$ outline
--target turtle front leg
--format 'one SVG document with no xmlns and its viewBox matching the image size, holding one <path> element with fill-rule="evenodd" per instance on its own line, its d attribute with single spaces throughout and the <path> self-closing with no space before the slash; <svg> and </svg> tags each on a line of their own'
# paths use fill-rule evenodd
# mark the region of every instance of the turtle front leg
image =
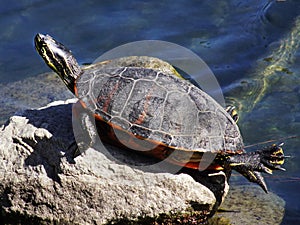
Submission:
<svg viewBox="0 0 300 225">
<path fill-rule="evenodd" d="M 228 161 L 230 167 L 240 173 L 250 181 L 259 184 L 266 193 L 268 192 L 267 187 L 261 172 L 266 172 L 264 173 L 272 174 L 273 170 L 286 170 L 280 166 L 284 163 L 285 158 L 282 147 L 283 143 L 278 145 L 273 145 L 264 149 L 238 155 L 233 155 L 227 158 L 227 163 Z"/>
<path fill-rule="evenodd" d="M 95 124 L 95 120 L 93 116 L 90 112 L 83 108 L 79 101 L 73 105 L 72 112 L 72 120 L 73 130 L 75 138 L 75 140 L 69 147 L 70 151 L 71 149 L 73 153 L 73 158 L 75 158 L 81 154 L 83 152 L 90 147 L 94 147 L 98 137 L 98 134 L 97 129 Z"/>
</svg>

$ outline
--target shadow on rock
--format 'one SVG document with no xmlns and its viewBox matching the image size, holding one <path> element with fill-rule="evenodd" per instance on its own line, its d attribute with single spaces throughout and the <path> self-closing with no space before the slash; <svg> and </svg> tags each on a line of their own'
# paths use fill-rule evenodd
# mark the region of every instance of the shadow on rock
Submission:
<svg viewBox="0 0 300 225">
<path fill-rule="evenodd" d="M 32 146 L 34 150 L 25 160 L 25 164 L 28 166 L 35 166 L 42 165 L 46 171 L 48 177 L 55 181 L 60 183 L 59 174 L 61 170 L 60 166 L 62 157 L 65 157 L 69 163 L 75 163 L 72 156 L 72 148 L 70 148 L 71 144 L 75 141 L 72 128 L 72 103 L 67 104 L 57 105 L 39 109 L 40 110 L 27 110 L 21 115 L 26 118 L 30 121 L 28 123 L 38 128 L 43 128 L 50 132 L 52 136 L 48 139 L 43 138 L 39 140 L 33 140 L 31 139 L 23 140 L 28 143 L 28 145 Z"/>
</svg>

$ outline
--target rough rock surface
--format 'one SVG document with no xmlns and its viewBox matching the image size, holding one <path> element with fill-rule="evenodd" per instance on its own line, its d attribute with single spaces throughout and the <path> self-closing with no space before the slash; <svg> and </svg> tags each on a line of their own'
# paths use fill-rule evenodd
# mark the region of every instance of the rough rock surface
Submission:
<svg viewBox="0 0 300 225">
<path fill-rule="evenodd" d="M 259 186 L 250 184 L 252 185 L 231 185 L 230 190 L 225 200 L 220 207 L 225 212 L 219 212 L 215 214 L 215 218 L 219 217 L 223 217 L 230 218 L 230 225 L 237 225 L 243 224 L 247 225 L 249 224 L 272 225 L 280 225 L 284 216 L 285 208 L 285 203 L 283 199 L 279 197 L 275 194 L 270 191 L 267 195 Z"/>
<path fill-rule="evenodd" d="M 6 84 L 0 84 L 0 122 L 1 126 L 4 123 L 16 112 L 32 108 L 38 108 L 46 105 L 54 101 L 61 100 L 65 100 L 73 97 L 72 93 L 67 89 L 61 80 L 56 74 L 52 73 L 45 73 L 37 76 L 32 77 L 22 80 Z"/>
<path fill-rule="evenodd" d="M 42 221 L 47 224 L 61 223 L 66 224 L 103 224 L 110 220 L 122 217 L 133 218 L 140 216 L 156 216 L 162 213 L 177 212 L 188 210 L 192 204 L 203 205 L 209 211 L 215 203 L 215 197 L 209 189 L 195 181 L 188 175 L 184 174 L 176 175 L 169 173 L 149 172 L 131 167 L 117 160 L 110 159 L 103 154 L 91 148 L 73 160 L 71 156 L 72 152 L 69 147 L 74 140 L 72 126 L 72 105 L 69 101 L 56 104 L 37 110 L 26 110 L 22 116 L 13 116 L 0 130 L 0 194 L 1 220 L 7 222 L 31 222 L 38 223 Z M 111 150 L 115 151 L 113 147 L 107 147 Z"/>
</svg>

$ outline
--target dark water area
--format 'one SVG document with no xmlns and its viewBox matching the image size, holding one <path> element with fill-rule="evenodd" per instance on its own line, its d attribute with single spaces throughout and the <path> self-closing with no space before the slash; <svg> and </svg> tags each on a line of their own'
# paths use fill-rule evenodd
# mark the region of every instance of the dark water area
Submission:
<svg viewBox="0 0 300 225">
<path fill-rule="evenodd" d="M 0 87 L 22 80 L 34 77 L 49 70 L 34 50 L 33 38 L 36 33 L 48 33 L 70 48 L 81 65 L 92 62 L 103 53 L 120 45 L 135 41 L 146 40 L 159 40 L 172 42 L 190 49 L 205 61 L 218 80 L 228 101 L 236 105 L 241 115 L 239 123 L 246 145 L 292 136 L 300 134 L 300 36 L 300 2 L 296 0 L 276 1 L 277 0 L 229 1 L 222 0 L 208 1 L 172 1 L 168 0 L 152 1 L 71 1 L 31 0 L 11 1 L 3 0 L 0 9 Z M 291 156 L 285 164 L 286 172 L 276 172 L 271 176 L 266 176 L 268 188 L 286 201 L 286 212 L 281 224 L 297 224 L 300 220 L 300 169 L 299 150 L 300 138 L 284 140 L 286 154 Z M 5 102 L 6 95 L 0 98 Z M 34 106 L 27 103 L 29 108 Z M 247 182 L 242 179 L 238 182 Z"/>
</svg>

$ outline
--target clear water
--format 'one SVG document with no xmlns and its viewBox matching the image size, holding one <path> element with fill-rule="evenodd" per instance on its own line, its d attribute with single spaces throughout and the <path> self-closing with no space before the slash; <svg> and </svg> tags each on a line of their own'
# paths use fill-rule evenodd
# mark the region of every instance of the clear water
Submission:
<svg viewBox="0 0 300 225">
<path fill-rule="evenodd" d="M 300 49 L 298 44 L 299 40 L 300 27 L 296 23 L 300 16 L 300 5 L 298 0 L 289 0 L 285 1 L 267 0 L 241 1 L 236 0 L 194 1 L 172 0 L 148 1 L 78 1 L 64 0 L 60 1 L 42 0 L 32 0 L 10 1 L 4 0 L 1 5 L 0 12 L 0 83 L 5 84 L 35 76 L 43 72 L 49 71 L 34 50 L 33 43 L 33 37 L 37 32 L 50 34 L 66 44 L 73 52 L 80 63 L 87 63 L 91 62 L 103 53 L 119 45 L 138 40 L 160 40 L 173 42 L 188 48 L 198 54 L 210 67 L 220 83 L 228 100 L 238 106 L 242 118 L 239 122 L 246 144 L 250 144 L 300 134 Z M 300 205 L 299 201 L 300 177 L 299 149 L 300 138 L 286 140 L 285 148 L 287 153 L 292 156 L 285 165 L 287 172 L 277 173 L 267 179 L 269 189 L 283 198 L 286 202 L 286 212 L 282 224 L 296 224 L 300 219 Z"/>
</svg>

